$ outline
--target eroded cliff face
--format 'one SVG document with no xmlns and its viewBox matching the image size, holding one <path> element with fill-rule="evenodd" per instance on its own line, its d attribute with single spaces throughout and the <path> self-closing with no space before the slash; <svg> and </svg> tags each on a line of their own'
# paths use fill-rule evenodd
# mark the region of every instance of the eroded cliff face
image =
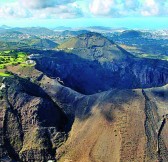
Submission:
<svg viewBox="0 0 168 162">
<path fill-rule="evenodd" d="M 127 89 L 146 88 L 157 87 L 162 86 L 168 83 L 168 78 L 167 71 L 168 63 L 165 61 L 161 61 L 149 59 L 136 59 L 119 61 L 115 60 L 101 63 L 97 61 L 91 61 L 84 59 L 78 57 L 73 54 L 65 54 L 65 59 L 60 52 L 60 54 L 56 54 L 51 57 L 43 57 L 37 60 L 37 64 L 36 68 L 43 72 L 49 76 L 54 77 L 59 77 L 63 80 L 65 85 L 81 93 L 86 94 L 92 94 L 111 89 L 115 88 L 122 89 Z"/>
<path fill-rule="evenodd" d="M 1 99 L 1 108 L 2 112 L 1 127 L 2 132 L 1 137 L 3 137 L 3 152 L 7 151 L 9 156 L 14 160 L 19 161 L 36 161 L 38 162 L 50 160 L 55 160 L 55 154 L 56 148 L 60 146 L 66 139 L 66 135 L 65 128 L 67 122 L 67 118 L 63 112 L 60 109 L 48 96 L 40 87 L 26 80 L 16 77 L 14 78 L 9 78 L 4 81 L 6 88 L 3 89 L 3 95 Z M 5 153 L 4 156 L 5 159 Z"/>
<path fill-rule="evenodd" d="M 73 90 L 58 83 L 57 79 L 52 79 L 43 75 L 37 86 L 22 79 L 11 79 L 4 82 L 9 86 L 3 90 L 4 96 L 1 100 L 3 113 L 4 118 L 1 123 L 1 128 L 3 131 L 2 137 L 4 138 L 3 148 L 4 152 L 4 158 L 9 157 L 17 161 L 31 161 L 38 162 L 50 160 L 65 161 L 96 162 L 100 161 L 111 162 L 123 161 L 140 162 L 144 161 L 148 162 L 159 161 L 167 162 L 168 147 L 167 138 L 168 132 L 167 117 L 168 111 L 167 107 L 168 97 L 168 87 L 166 86 L 159 88 L 128 90 L 111 90 L 91 95 L 83 95 L 74 91 Z"/>
</svg>

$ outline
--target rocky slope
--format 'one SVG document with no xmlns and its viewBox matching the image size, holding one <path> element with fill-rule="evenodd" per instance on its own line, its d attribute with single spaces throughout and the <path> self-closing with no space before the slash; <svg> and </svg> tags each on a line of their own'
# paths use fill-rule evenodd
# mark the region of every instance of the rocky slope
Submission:
<svg viewBox="0 0 168 162">
<path fill-rule="evenodd" d="M 29 162 L 45 162 L 49 161 L 66 162 L 152 162 L 168 162 L 168 142 L 167 138 L 168 134 L 168 110 L 167 106 L 168 102 L 167 68 L 168 66 L 166 61 L 143 59 L 136 58 L 118 46 L 99 35 L 91 33 L 87 35 L 83 42 L 83 35 L 78 38 L 73 46 L 79 46 L 82 50 L 82 52 L 77 48 L 72 48 L 68 45 L 68 51 L 46 51 L 37 58 L 33 58 L 38 62 L 35 70 L 34 67 L 18 68 L 12 69 L 12 67 L 7 68 L 17 74 L 13 76 L 5 78 L 0 78 L 0 152 L 0 158 L 2 161 Z M 103 57 L 93 57 L 92 48 L 102 50 Z M 107 54 L 107 60 L 102 60 L 108 49 L 115 49 L 116 53 Z M 87 53 L 82 53 L 86 49 Z M 154 86 L 156 88 L 148 88 Z M 119 57 L 116 56 L 119 52 Z"/>
<path fill-rule="evenodd" d="M 150 162 L 157 161 L 167 162 L 168 144 L 166 138 L 168 134 L 167 118 L 168 110 L 166 106 L 168 101 L 167 95 L 168 93 L 168 87 L 166 86 L 160 88 L 129 90 L 112 90 L 92 95 L 82 95 L 58 83 L 56 79 L 51 79 L 44 75 L 39 82 L 40 87 L 21 79 L 15 79 L 6 80 L 5 84 L 10 86 L 4 89 L 4 96 L 1 100 L 1 107 L 4 111 L 4 116 L 2 124 L 4 143 L 4 156 L 6 149 L 11 158 L 16 160 L 41 162 L 42 161 L 52 160 L 63 161 L 78 161 L 82 162 L 103 161 L 107 162 L 116 161 L 146 161 Z"/>
<path fill-rule="evenodd" d="M 40 161 L 55 160 L 55 151 L 58 146 L 66 139 L 66 129 L 65 129 L 67 121 L 68 121 L 66 116 L 61 110 L 48 96 L 40 87 L 32 83 L 27 80 L 21 79 L 17 77 L 5 79 L 4 83 L 6 87 L 2 89 L 1 103 L 2 116 L 1 121 L 1 125 L 3 141 L 4 145 L 2 146 L 4 149 L 4 159 L 6 150 L 11 158 L 17 161 L 29 161 L 33 160 Z"/>
<path fill-rule="evenodd" d="M 158 88 L 130 90 L 116 90 L 108 91 L 88 96 L 78 94 L 72 90 L 63 86 L 59 85 L 54 80 L 50 80 L 50 84 L 46 84 L 45 92 L 49 94 L 62 108 L 63 112 L 71 112 L 71 116 L 74 116 L 74 120 L 68 140 L 57 151 L 56 156 L 59 162 L 66 161 L 94 162 L 103 161 L 107 162 L 116 161 L 133 161 L 137 162 L 146 161 L 150 162 L 157 161 L 167 161 L 168 147 L 168 142 L 166 138 L 168 134 L 168 127 L 167 123 L 168 115 L 168 110 L 166 106 L 168 101 L 167 95 L 168 93 L 168 86 Z M 52 92 L 46 87 L 51 86 L 53 90 Z M 47 79 L 48 78 L 43 78 L 43 81 Z"/>
</svg>

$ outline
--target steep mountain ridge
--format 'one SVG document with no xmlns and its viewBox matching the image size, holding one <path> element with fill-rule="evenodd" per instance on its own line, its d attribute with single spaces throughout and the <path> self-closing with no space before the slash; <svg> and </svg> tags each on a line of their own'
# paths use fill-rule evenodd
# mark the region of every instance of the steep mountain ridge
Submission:
<svg viewBox="0 0 168 162">
<path fill-rule="evenodd" d="M 91 60 L 97 60 L 101 62 L 103 62 L 115 60 L 121 60 L 126 59 L 130 57 L 134 57 L 132 55 L 117 45 L 113 42 L 104 37 L 100 34 L 99 33 L 89 32 L 90 33 L 82 34 L 80 35 L 71 39 L 64 43 L 63 43 L 56 48 L 63 50 L 64 50 L 77 55 L 80 57 Z"/>
<path fill-rule="evenodd" d="M 168 83 L 168 76 L 167 74 L 168 62 L 160 60 L 143 58 L 145 59 L 137 58 L 113 42 L 104 37 L 100 34 L 90 32 L 92 33 L 83 34 L 69 40 L 69 41 L 62 44 L 58 46 L 58 51 L 52 51 L 50 56 L 48 53 L 50 52 L 43 53 L 40 58 L 34 60 L 37 62 L 36 67 L 39 70 L 43 72 L 47 75 L 53 77 L 60 77 L 64 81 L 65 85 L 81 93 L 86 94 L 91 94 L 110 89 L 117 88 L 121 89 L 126 88 L 130 89 L 133 88 L 147 88 L 159 86 L 162 86 Z"/>
<path fill-rule="evenodd" d="M 47 93 L 57 101 L 61 101 L 64 112 L 68 109 L 75 117 L 68 141 L 57 150 L 57 157 L 60 162 L 65 161 L 79 161 L 83 162 L 98 161 L 104 161 L 111 162 L 111 160 L 118 161 L 166 161 L 168 160 L 167 154 L 168 152 L 168 147 L 166 137 L 168 135 L 167 128 L 167 118 L 168 110 L 166 106 L 168 101 L 167 94 L 168 94 L 167 85 L 163 87 L 147 89 L 141 90 L 142 89 L 132 90 L 114 90 L 88 96 L 81 95 L 75 92 L 70 89 L 60 85 L 53 80 L 46 84 L 47 85 L 52 87 L 53 91 L 51 93 L 50 89 L 46 88 L 45 91 Z M 163 115 L 165 120 L 164 125 L 158 124 L 163 121 Z M 158 134 L 159 129 L 161 132 Z M 45 80 L 48 78 L 42 78 Z"/>
</svg>

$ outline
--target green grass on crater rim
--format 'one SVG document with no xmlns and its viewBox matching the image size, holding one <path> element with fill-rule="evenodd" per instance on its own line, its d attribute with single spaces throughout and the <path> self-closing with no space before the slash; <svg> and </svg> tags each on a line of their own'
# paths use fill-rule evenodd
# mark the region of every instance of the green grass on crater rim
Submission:
<svg viewBox="0 0 168 162">
<path fill-rule="evenodd" d="M 0 69 L 4 69 L 7 67 L 5 66 L 11 65 L 15 65 L 25 62 L 27 59 L 27 54 L 23 52 L 17 52 L 13 50 L 9 51 L 0 51 Z"/>
<path fill-rule="evenodd" d="M 8 77 L 12 75 L 4 72 L 0 72 L 0 77 Z"/>
</svg>

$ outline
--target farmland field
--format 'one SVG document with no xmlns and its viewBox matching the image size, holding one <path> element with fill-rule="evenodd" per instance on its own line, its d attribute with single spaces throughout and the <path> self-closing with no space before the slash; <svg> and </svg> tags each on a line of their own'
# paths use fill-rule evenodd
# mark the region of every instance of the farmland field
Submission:
<svg viewBox="0 0 168 162">
<path fill-rule="evenodd" d="M 24 63 L 27 59 L 27 54 L 23 52 L 18 52 L 11 50 L 13 51 L 1 51 L 0 54 L 0 69 L 4 69 L 7 67 L 5 66 L 12 65 L 17 65 L 21 63 Z"/>
</svg>

